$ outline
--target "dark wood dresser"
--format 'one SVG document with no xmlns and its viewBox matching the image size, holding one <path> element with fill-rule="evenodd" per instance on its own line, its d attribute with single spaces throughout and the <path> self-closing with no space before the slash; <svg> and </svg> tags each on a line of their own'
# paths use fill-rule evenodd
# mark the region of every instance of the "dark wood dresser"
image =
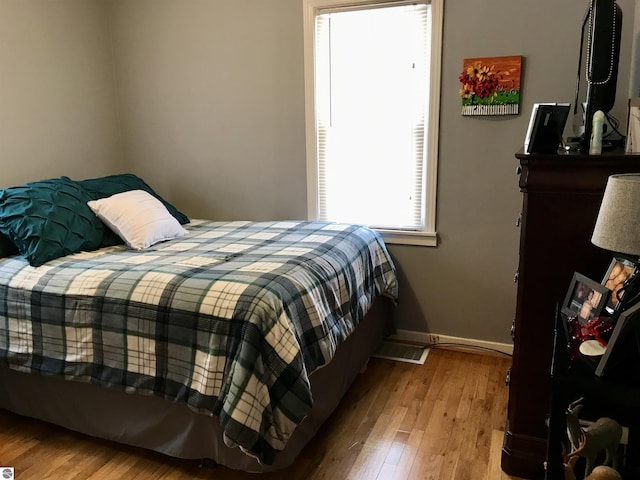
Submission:
<svg viewBox="0 0 640 480">
<path fill-rule="evenodd" d="M 508 378 L 509 398 L 501 464 L 507 474 L 527 478 L 535 478 L 543 473 L 546 450 L 547 428 L 545 424 L 550 404 L 550 377 L 556 304 L 563 301 L 573 275 L 577 271 L 597 281 L 601 280 L 614 254 L 594 246 L 590 240 L 607 179 L 611 174 L 640 172 L 640 154 L 609 153 L 593 156 L 578 153 L 560 154 L 524 154 L 520 152 L 515 155 L 519 162 L 519 185 L 523 195 L 522 213 L 517 223 L 521 228 L 518 272 L 515 279 L 517 283 L 517 300 L 515 317 L 512 328 L 514 347 L 512 364 Z"/>
</svg>

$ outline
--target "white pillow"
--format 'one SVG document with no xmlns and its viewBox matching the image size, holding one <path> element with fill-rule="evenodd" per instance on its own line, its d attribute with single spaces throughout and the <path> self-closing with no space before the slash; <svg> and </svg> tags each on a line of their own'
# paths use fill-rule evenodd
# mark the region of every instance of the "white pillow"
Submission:
<svg viewBox="0 0 640 480">
<path fill-rule="evenodd" d="M 92 211 L 132 249 L 140 250 L 160 242 L 184 236 L 187 232 L 158 199 L 143 190 L 133 190 L 116 194 L 109 197 L 87 202 Z"/>
</svg>

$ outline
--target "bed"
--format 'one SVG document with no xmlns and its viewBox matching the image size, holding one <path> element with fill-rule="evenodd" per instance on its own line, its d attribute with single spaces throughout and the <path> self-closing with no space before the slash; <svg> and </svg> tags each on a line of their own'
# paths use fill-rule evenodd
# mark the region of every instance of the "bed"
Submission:
<svg viewBox="0 0 640 480">
<path fill-rule="evenodd" d="M 85 434 L 153 450 L 180 458 L 209 459 L 231 468 L 259 472 L 287 467 L 327 419 L 385 334 L 391 332 L 390 305 L 398 297 L 394 265 L 378 233 L 362 226 L 324 222 L 292 221 L 264 222 L 218 222 L 187 219 L 150 189 L 143 187 L 165 205 L 161 209 L 173 217 L 174 236 L 162 234 L 159 240 L 136 249 L 125 235 L 123 245 L 112 233 L 127 230 L 95 209 L 83 213 L 90 221 L 92 230 L 101 227 L 92 248 L 79 248 L 39 263 L 31 250 L 40 253 L 2 209 L 16 210 L 13 192 L 0 192 L 0 231 L 19 251 L 0 260 L 0 407 L 21 415 L 42 419 Z M 112 190 L 91 192 L 90 184 L 65 180 L 81 201 L 74 209 L 103 198 Z M 33 199 L 33 192 L 19 191 L 21 198 Z M 137 212 L 134 218 L 153 218 L 151 214 Z M 49 190 L 56 196 L 61 190 L 57 184 Z M 52 201 L 49 208 L 59 209 L 60 201 Z M 112 181 L 120 189 L 121 176 Z M 99 226 L 91 217 L 94 213 L 101 221 Z M 126 211 L 135 210 L 128 199 Z"/>
</svg>

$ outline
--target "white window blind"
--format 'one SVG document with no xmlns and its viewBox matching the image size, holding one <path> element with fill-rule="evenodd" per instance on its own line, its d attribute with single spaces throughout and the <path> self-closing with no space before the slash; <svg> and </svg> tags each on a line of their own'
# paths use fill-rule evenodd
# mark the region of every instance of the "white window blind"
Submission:
<svg viewBox="0 0 640 480">
<path fill-rule="evenodd" d="M 429 108 L 430 26 L 430 5 L 426 3 L 400 4 L 390 5 L 378 4 L 340 9 L 319 10 L 315 18 L 315 47 L 314 64 L 315 86 L 315 135 L 317 178 L 317 217 L 322 220 L 362 223 L 380 229 L 419 231 L 424 229 L 426 202 L 426 132 Z"/>
</svg>

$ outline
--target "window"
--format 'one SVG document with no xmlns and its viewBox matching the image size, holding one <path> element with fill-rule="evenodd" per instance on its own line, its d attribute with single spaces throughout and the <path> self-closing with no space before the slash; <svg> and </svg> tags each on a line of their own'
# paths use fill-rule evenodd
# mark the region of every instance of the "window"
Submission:
<svg viewBox="0 0 640 480">
<path fill-rule="evenodd" d="M 440 0 L 423 1 L 305 0 L 305 61 L 308 193 L 309 215 L 311 219 L 360 223 L 378 229 L 389 243 L 436 245 L 435 215 L 440 62 L 442 14 Z"/>
</svg>

